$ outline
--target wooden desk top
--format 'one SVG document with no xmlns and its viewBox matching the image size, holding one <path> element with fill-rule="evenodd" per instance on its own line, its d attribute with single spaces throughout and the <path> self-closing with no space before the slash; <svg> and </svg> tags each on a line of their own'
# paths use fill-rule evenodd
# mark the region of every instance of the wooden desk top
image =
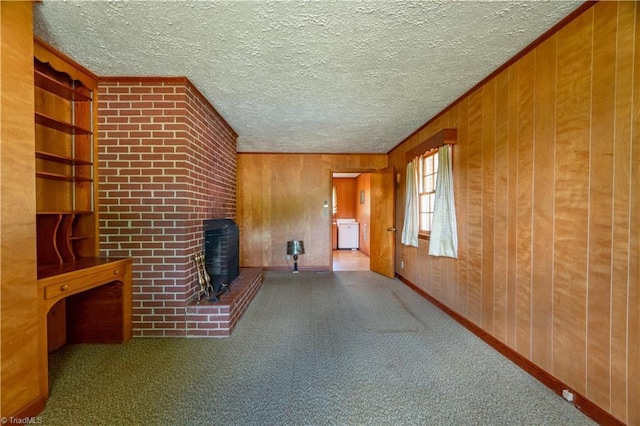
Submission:
<svg viewBox="0 0 640 426">
<path fill-rule="evenodd" d="M 128 258 L 82 258 L 72 263 L 57 265 L 49 265 L 38 268 L 37 275 L 37 279 L 39 280 L 54 276 L 78 271 L 84 269 L 108 264 L 113 262 L 124 261 L 128 261 Z"/>
</svg>

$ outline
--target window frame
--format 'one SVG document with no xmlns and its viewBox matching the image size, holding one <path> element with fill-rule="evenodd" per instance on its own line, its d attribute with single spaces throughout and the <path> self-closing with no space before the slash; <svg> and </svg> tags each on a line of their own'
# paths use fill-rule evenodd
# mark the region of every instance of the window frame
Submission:
<svg viewBox="0 0 640 426">
<path fill-rule="evenodd" d="M 438 170 L 438 149 L 431 149 L 418 157 L 418 165 L 417 169 L 418 179 L 417 183 L 418 195 L 418 202 L 417 204 L 419 221 L 419 236 L 428 237 L 430 236 L 433 213 L 433 207 L 435 199 L 436 185 Z"/>
</svg>

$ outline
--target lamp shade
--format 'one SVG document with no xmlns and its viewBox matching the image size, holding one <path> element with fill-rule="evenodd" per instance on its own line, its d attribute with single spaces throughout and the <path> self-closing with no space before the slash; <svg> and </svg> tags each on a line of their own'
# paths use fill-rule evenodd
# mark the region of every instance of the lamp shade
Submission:
<svg viewBox="0 0 640 426">
<path fill-rule="evenodd" d="M 304 242 L 300 240 L 294 240 L 292 241 L 288 241 L 287 244 L 287 254 L 290 255 L 296 255 L 303 254 L 305 253 L 304 246 Z"/>
</svg>

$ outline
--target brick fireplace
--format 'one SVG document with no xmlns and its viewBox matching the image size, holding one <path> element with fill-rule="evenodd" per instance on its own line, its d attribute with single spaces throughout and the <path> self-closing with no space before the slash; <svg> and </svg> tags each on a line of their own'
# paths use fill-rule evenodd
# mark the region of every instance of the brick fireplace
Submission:
<svg viewBox="0 0 640 426">
<path fill-rule="evenodd" d="M 211 280 L 213 290 L 217 292 L 223 290 L 225 286 L 232 284 L 239 274 L 239 233 L 237 225 L 232 219 L 210 219 L 204 221 L 204 250 L 206 258 L 206 268 Z"/>
<path fill-rule="evenodd" d="M 100 79 L 98 111 L 99 119 L 100 214 L 101 256 L 134 258 L 134 336 L 187 336 L 187 307 L 198 293 L 197 271 L 190 257 L 203 249 L 203 220 L 213 218 L 236 218 L 236 143 L 237 135 L 187 78 L 159 78 L 118 77 Z"/>
</svg>

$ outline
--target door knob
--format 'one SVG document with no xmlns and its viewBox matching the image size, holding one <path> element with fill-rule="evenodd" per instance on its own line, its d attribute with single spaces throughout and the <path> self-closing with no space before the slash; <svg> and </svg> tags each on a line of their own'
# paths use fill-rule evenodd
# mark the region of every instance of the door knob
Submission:
<svg viewBox="0 0 640 426">
<path fill-rule="evenodd" d="M 397 229 L 394 227 L 390 227 L 386 229 L 388 230 L 386 231 L 392 232 L 396 232 Z"/>
</svg>

